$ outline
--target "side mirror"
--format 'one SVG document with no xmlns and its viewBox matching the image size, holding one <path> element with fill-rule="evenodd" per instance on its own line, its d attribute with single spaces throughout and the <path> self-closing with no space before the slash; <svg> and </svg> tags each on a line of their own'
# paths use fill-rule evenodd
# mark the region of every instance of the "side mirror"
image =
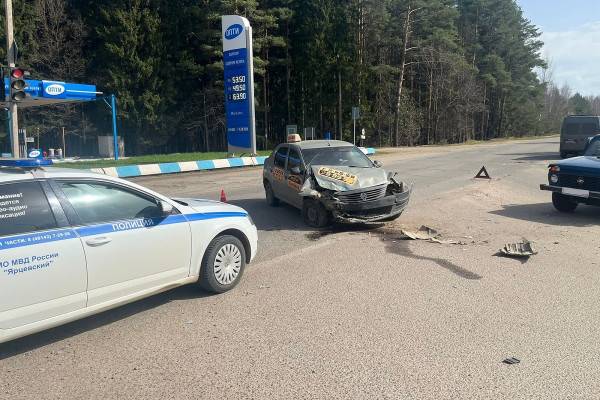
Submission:
<svg viewBox="0 0 600 400">
<path fill-rule="evenodd" d="M 291 173 L 295 175 L 300 175 L 302 171 L 301 171 L 300 167 L 296 166 L 291 168 Z"/>
<path fill-rule="evenodd" d="M 162 215 L 165 216 L 169 215 L 173 212 L 174 208 L 171 204 L 165 201 L 159 201 L 159 203 L 158 205 Z"/>
<path fill-rule="evenodd" d="M 373 163 L 375 167 L 379 168 L 383 166 L 382 162 L 381 162 L 378 160 L 374 160 Z"/>
</svg>

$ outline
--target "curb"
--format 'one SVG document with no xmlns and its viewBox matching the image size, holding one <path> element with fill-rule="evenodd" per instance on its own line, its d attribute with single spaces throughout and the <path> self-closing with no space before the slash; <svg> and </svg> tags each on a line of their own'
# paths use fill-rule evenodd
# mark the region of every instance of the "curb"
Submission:
<svg viewBox="0 0 600 400">
<path fill-rule="evenodd" d="M 243 157 L 223 159 L 205 160 L 182 162 L 165 163 L 132 165 L 90 169 L 93 172 L 120 178 L 129 178 L 134 177 L 198 171 L 205 171 L 219 169 L 244 167 L 259 166 L 264 165 L 265 160 L 269 157 L 263 156 L 258 157 Z M 374 148 L 361 148 L 368 156 L 376 153 Z"/>
</svg>

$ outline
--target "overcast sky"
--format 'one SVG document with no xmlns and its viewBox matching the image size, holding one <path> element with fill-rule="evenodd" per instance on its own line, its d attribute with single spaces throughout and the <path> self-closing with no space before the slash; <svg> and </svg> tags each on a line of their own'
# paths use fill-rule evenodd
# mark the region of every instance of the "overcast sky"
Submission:
<svg viewBox="0 0 600 400">
<path fill-rule="evenodd" d="M 542 38 L 545 44 L 543 51 L 544 56 L 552 61 L 554 80 L 559 84 L 568 83 L 574 90 L 586 95 L 600 95 L 600 0 L 516 0 L 524 12 L 525 16 L 538 26 L 543 33 Z"/>
</svg>

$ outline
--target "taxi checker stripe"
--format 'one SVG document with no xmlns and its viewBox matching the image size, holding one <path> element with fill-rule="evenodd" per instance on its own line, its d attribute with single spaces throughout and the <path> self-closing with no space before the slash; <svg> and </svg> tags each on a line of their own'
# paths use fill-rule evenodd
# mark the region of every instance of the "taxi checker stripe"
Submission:
<svg viewBox="0 0 600 400">
<path fill-rule="evenodd" d="M 38 233 L 26 234 L 0 239 L 0 250 L 29 246 L 39 244 L 78 238 L 78 235 L 82 237 L 117 231 L 121 229 L 114 230 L 113 223 L 104 224 L 72 229 L 58 229 L 46 231 Z M 207 220 L 211 219 L 233 217 L 245 217 L 249 214 L 242 212 L 214 212 L 210 213 L 200 213 L 171 216 L 162 221 L 159 225 L 178 223 L 189 221 Z M 131 229 L 139 229 L 134 224 L 130 224 Z M 120 221 L 123 222 L 130 222 L 136 220 Z"/>
</svg>

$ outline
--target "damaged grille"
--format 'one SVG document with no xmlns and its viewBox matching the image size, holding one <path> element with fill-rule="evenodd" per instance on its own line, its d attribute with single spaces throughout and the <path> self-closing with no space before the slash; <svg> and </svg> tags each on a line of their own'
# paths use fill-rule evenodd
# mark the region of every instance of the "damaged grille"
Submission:
<svg viewBox="0 0 600 400">
<path fill-rule="evenodd" d="M 344 203 L 353 204 L 375 201 L 385 197 L 386 194 L 387 184 L 382 185 L 364 190 L 344 192 L 340 192 L 336 193 L 335 197 L 340 201 Z"/>
</svg>

